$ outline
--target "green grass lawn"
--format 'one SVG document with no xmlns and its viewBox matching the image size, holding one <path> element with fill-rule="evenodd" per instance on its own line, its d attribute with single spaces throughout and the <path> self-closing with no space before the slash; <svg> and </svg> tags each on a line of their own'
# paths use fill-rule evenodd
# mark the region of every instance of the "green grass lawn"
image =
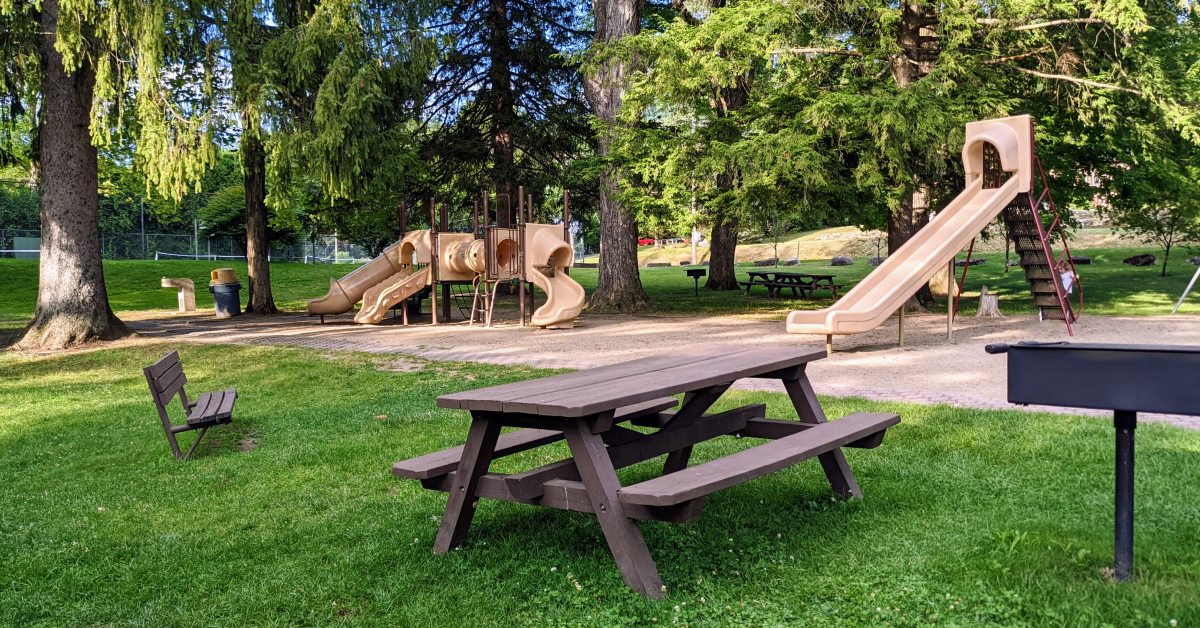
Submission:
<svg viewBox="0 0 1200 628">
<path fill-rule="evenodd" d="M 397 356 L 322 353 L 287 348 L 188 346 L 181 351 L 194 391 L 233 385 L 240 391 L 235 424 L 213 430 L 193 460 L 179 464 L 170 455 L 140 370 L 171 347 L 146 346 L 36 358 L 0 353 L 0 619 L 2 625 L 265 625 L 347 623 L 386 625 L 864 625 L 978 624 L 1190 626 L 1200 619 L 1200 433 L 1150 424 L 1138 430 L 1137 579 L 1120 585 L 1105 580 L 1112 542 L 1112 427 L 1100 419 L 823 399 L 831 417 L 858 411 L 899 411 L 903 419 L 878 449 L 847 451 L 867 498 L 861 502 L 833 502 L 818 464 L 812 461 L 711 497 L 703 517 L 690 524 L 643 523 L 642 527 L 670 594 L 663 602 L 645 600 L 625 588 L 591 516 L 483 501 L 466 547 L 440 558 L 430 552 L 445 497 L 389 475 L 392 461 L 461 443 L 467 428 L 465 413 L 434 408 L 437 394 L 537 375 L 525 368 L 429 362 L 403 373 Z M 775 417 L 793 416 L 783 395 L 737 393 L 726 404 L 765 401 Z M 549 462 L 563 453 L 562 448 L 507 458 L 501 470 Z M 725 439 L 697 448 L 695 460 L 709 459 L 750 443 Z M 621 472 L 627 481 L 648 476 L 650 463 Z"/>
<path fill-rule="evenodd" d="M 1085 296 L 1084 314 L 1117 315 L 1167 315 L 1196 268 L 1187 263 L 1183 250 L 1172 256 L 1168 277 L 1159 277 L 1159 266 L 1139 268 L 1123 265 L 1121 259 L 1151 248 L 1088 249 L 1079 253 L 1092 257 L 1092 264 L 1079 267 Z M 681 314 L 747 315 L 781 319 L 789 310 L 825 307 L 832 301 L 826 297 L 810 300 L 784 298 L 771 299 L 759 288 L 749 298 L 741 291 L 718 292 L 701 290 L 699 296 L 693 295 L 693 282 L 681 268 L 641 268 L 641 277 L 656 314 Z M 115 311 L 175 309 L 175 291 L 159 288 L 160 276 L 189 277 L 197 282 L 197 306 L 204 308 L 213 306 L 206 287 L 210 269 L 218 264 L 210 261 L 137 261 L 105 261 L 106 280 L 112 305 Z M 962 313 L 973 314 L 981 284 L 1000 294 L 1001 309 L 1008 313 L 1035 312 L 1021 269 L 1014 268 L 1005 274 L 1002 254 L 984 254 L 985 263 L 970 269 Z M 349 265 L 308 265 L 296 263 L 272 263 L 273 292 L 277 303 L 284 310 L 303 311 L 305 300 L 325 295 L 329 281 L 353 270 Z M 0 321 L 17 321 L 31 318 L 36 300 L 37 261 L 0 259 Z M 837 274 L 837 282 L 849 288 L 873 269 L 861 257 L 850 267 L 830 267 L 827 260 L 808 260 L 788 270 Z M 571 274 L 590 292 L 596 285 L 597 269 L 577 267 Z M 1200 295 L 1185 304 L 1180 313 L 1200 314 Z M 246 276 L 245 264 L 219 262 L 235 268 L 243 281 Z M 753 266 L 739 266 L 739 277 L 744 279 Z M 248 296 L 243 288 L 243 303 Z"/>
</svg>

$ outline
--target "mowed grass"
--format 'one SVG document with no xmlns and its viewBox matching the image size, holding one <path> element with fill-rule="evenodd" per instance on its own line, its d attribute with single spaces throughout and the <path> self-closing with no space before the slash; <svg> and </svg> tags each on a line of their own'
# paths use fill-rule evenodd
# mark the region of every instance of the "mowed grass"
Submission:
<svg viewBox="0 0 1200 628">
<path fill-rule="evenodd" d="M 834 502 L 814 460 L 710 497 L 704 515 L 693 524 L 641 524 L 669 592 L 665 601 L 645 600 L 625 588 L 592 516 L 484 500 L 465 548 L 437 558 L 430 550 L 446 497 L 390 475 L 391 462 L 461 443 L 468 425 L 465 413 L 436 409 L 433 399 L 441 393 L 536 376 L 530 369 L 264 347 L 184 346 L 181 351 L 194 391 L 233 385 L 241 392 L 234 425 L 214 429 L 191 462 L 171 458 L 140 369 L 174 346 L 145 345 L 38 359 L 0 353 L 0 585 L 0 625 L 270 625 L 344 623 L 380 625 L 925 625 L 1196 625 L 1200 613 L 1200 433 L 1155 425 L 1138 429 L 1137 579 L 1119 585 L 1106 579 L 1112 540 L 1112 428 L 1106 421 L 1086 418 L 823 399 L 833 418 L 857 411 L 897 411 L 904 418 L 878 449 L 846 451 L 867 498 L 860 502 Z M 720 406 L 766 401 L 771 417 L 794 417 L 783 395 L 738 392 Z M 562 446 L 505 458 L 501 470 L 531 467 L 563 456 Z M 695 461 L 706 460 L 753 443 L 729 438 L 697 447 Z M 622 471 L 626 483 L 651 475 L 659 460 Z"/>
<path fill-rule="evenodd" d="M 1095 249 L 1076 252 L 1091 257 L 1093 263 L 1079 267 L 1084 294 L 1084 314 L 1139 316 L 1168 314 L 1195 270 L 1182 249 L 1172 256 L 1167 277 L 1159 277 L 1160 267 L 1135 267 L 1124 265 L 1121 260 L 1136 253 L 1152 251 L 1152 247 Z M 768 298 L 764 288 L 755 288 L 748 297 L 743 291 L 705 291 L 702 278 L 698 297 L 694 292 L 694 284 L 681 267 L 641 268 L 640 277 L 652 304 L 650 313 L 673 315 L 740 315 L 764 318 L 783 318 L 789 310 L 826 307 L 833 302 L 828 293 L 819 293 L 816 299 Z M 114 311 L 175 309 L 175 291 L 158 287 L 161 276 L 193 278 L 197 286 L 197 305 L 202 308 L 212 308 L 212 298 L 206 287 L 210 270 L 217 265 L 233 267 L 243 281 L 242 301 L 247 302 L 245 263 L 176 260 L 166 261 L 105 261 L 106 283 Z M 974 315 L 981 284 L 1000 294 L 1001 309 L 1007 313 L 1036 313 L 1021 268 L 1012 268 L 1005 274 L 1002 253 L 982 254 L 986 262 L 969 270 L 960 313 Z M 308 265 L 296 263 L 272 263 L 273 294 L 280 309 L 303 312 L 306 300 L 325 295 L 330 279 L 341 277 L 356 267 L 348 265 Z M 0 321 L 24 321 L 32 317 L 37 295 L 37 263 L 33 260 L 0 259 Z M 831 267 L 826 260 L 804 260 L 800 266 L 778 268 L 783 271 L 834 274 L 846 291 L 874 269 L 859 257 L 852 266 Z M 598 271 L 593 268 L 574 268 L 570 273 L 590 294 L 595 288 Z M 1200 314 L 1200 294 L 1187 300 L 1179 313 Z M 744 281 L 755 266 L 738 266 L 738 278 Z"/>
</svg>

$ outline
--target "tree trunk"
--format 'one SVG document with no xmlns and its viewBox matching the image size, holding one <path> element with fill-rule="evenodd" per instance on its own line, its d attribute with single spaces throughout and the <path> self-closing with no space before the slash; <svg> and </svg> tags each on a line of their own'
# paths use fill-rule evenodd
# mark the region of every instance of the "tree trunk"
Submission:
<svg viewBox="0 0 1200 628">
<path fill-rule="evenodd" d="M 85 56 L 81 67 L 72 73 L 66 71 L 60 53 L 54 48 L 58 17 L 58 0 L 43 0 L 41 7 L 38 51 L 42 83 L 42 105 L 39 118 L 38 151 L 39 190 L 41 235 L 38 296 L 34 318 L 18 346 L 23 349 L 60 349 L 88 341 L 117 338 L 131 333 L 109 307 L 103 272 L 99 227 L 97 151 L 90 138 L 91 109 L 96 73 Z"/>
<path fill-rule="evenodd" d="M 1162 268 L 1160 276 L 1165 277 L 1167 273 L 1167 269 L 1169 256 L 1172 246 L 1171 244 L 1164 245 L 1164 254 Z"/>
<path fill-rule="evenodd" d="M 265 204 L 265 185 L 266 171 L 264 146 L 257 134 L 244 127 L 240 145 L 242 160 L 245 196 L 246 244 L 249 297 L 247 311 L 264 315 L 277 313 L 271 289 L 269 261 L 269 245 L 267 229 L 267 210 Z M 249 124 L 248 118 L 244 115 L 243 124 Z"/>
<path fill-rule="evenodd" d="M 727 216 L 712 227 L 710 242 L 710 266 L 705 288 L 711 290 L 739 290 L 735 269 L 735 258 L 739 221 L 736 216 Z"/>
<path fill-rule="evenodd" d="M 905 194 L 897 210 L 888 214 L 888 250 L 889 256 L 893 254 L 917 232 L 928 223 L 928 212 L 923 196 L 909 193 Z M 929 287 L 926 283 L 918 291 L 904 306 L 907 311 L 925 311 L 936 302 Z"/>
<path fill-rule="evenodd" d="M 938 34 L 932 29 L 940 23 L 935 5 L 909 0 L 902 0 L 900 21 L 897 28 L 897 43 L 902 51 L 893 56 L 891 66 L 893 78 L 899 89 L 905 89 L 912 83 L 927 75 L 934 67 L 940 52 L 940 40 Z M 906 187 L 906 192 L 898 210 L 888 215 L 888 252 L 892 254 L 928 222 L 928 210 L 920 181 L 895 182 Z M 927 284 L 905 305 L 905 309 L 922 311 L 935 302 Z"/>
<path fill-rule="evenodd" d="M 519 204 L 516 198 L 515 169 L 513 138 L 513 129 L 515 125 L 515 104 L 511 80 L 511 63 L 512 53 L 509 32 L 508 5 L 507 0 L 489 0 L 488 17 L 490 58 L 489 79 L 491 86 L 492 127 L 491 136 L 493 164 L 492 183 L 497 193 L 508 195 L 509 204 L 498 204 L 498 225 L 503 227 L 514 225 L 514 213 Z"/>
<path fill-rule="evenodd" d="M 591 308 L 624 312 L 634 312 L 642 309 L 650 303 L 641 283 L 638 270 L 637 249 L 638 232 L 636 219 L 620 205 L 618 198 L 620 171 L 611 165 L 600 177 L 601 254 L 598 283 L 589 303 Z M 604 63 L 591 74 L 584 77 L 585 94 L 595 116 L 610 125 L 615 122 L 625 91 L 626 61 L 611 60 Z M 642 3 L 638 0 L 593 0 L 595 27 L 594 42 L 602 44 L 639 32 Z M 613 130 L 608 129 L 601 132 L 597 142 L 597 155 L 607 158 Z"/>
</svg>

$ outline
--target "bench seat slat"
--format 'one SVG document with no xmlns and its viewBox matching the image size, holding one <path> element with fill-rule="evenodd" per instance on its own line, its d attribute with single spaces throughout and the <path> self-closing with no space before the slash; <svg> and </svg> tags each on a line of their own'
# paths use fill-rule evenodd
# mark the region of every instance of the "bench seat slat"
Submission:
<svg viewBox="0 0 1200 628">
<path fill-rule="evenodd" d="M 210 393 L 202 393 L 196 405 L 187 417 L 186 422 L 190 425 L 219 422 L 227 422 L 231 419 L 233 407 L 237 396 L 236 389 L 231 388 L 226 390 Z"/>
<path fill-rule="evenodd" d="M 828 452 L 900 423 L 899 415 L 893 414 L 859 413 L 834 421 L 815 425 L 801 432 L 699 465 L 623 488 L 617 493 L 622 502 L 651 506 L 669 506 L 707 495 L 722 489 L 766 475 L 808 458 Z"/>
</svg>

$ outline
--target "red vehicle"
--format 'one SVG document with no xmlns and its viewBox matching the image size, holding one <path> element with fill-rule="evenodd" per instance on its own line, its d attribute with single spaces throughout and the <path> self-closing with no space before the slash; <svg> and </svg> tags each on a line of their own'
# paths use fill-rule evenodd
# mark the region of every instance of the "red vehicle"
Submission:
<svg viewBox="0 0 1200 628">
<path fill-rule="evenodd" d="M 653 245 L 656 241 L 652 238 L 638 238 L 638 246 L 646 246 Z"/>
</svg>

